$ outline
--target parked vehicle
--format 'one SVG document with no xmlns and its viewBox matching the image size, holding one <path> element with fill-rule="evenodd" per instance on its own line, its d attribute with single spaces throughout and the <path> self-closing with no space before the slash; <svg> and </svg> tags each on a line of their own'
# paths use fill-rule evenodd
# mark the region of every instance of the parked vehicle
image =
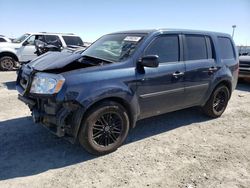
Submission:
<svg viewBox="0 0 250 188">
<path fill-rule="evenodd" d="M 48 52 L 52 52 L 55 51 L 59 52 L 63 50 L 66 51 L 72 51 L 70 52 L 79 51 L 83 51 L 88 47 L 86 46 L 69 45 L 68 44 L 67 48 L 63 48 L 59 45 L 51 43 L 49 44 L 39 40 L 36 40 L 35 43 L 35 49 L 36 47 L 35 55 L 36 53 L 38 57 L 39 56 Z"/>
<path fill-rule="evenodd" d="M 12 43 L 0 43 L 0 70 L 11 70 L 18 65 L 18 62 L 23 63 L 29 62 L 30 61 L 37 57 L 37 54 L 35 54 L 36 49 L 34 44 L 35 40 L 39 40 L 45 42 L 49 44 L 52 43 L 57 46 L 61 46 L 61 48 L 65 48 L 68 46 L 75 45 L 80 46 L 84 46 L 84 44 L 80 37 L 76 35 L 72 34 L 50 33 L 43 32 L 39 33 L 27 33 L 18 38 L 13 40 Z"/>
<path fill-rule="evenodd" d="M 3 42 L 10 42 L 12 41 L 8 38 L 2 35 L 0 35 L 0 43 Z"/>
<path fill-rule="evenodd" d="M 250 46 L 237 46 L 239 52 L 239 56 L 250 56 Z"/>
<path fill-rule="evenodd" d="M 250 78 L 250 56 L 240 56 L 239 59 L 239 77 L 242 78 Z"/>
<path fill-rule="evenodd" d="M 229 34 L 199 31 L 177 30 L 142 30 L 140 31 L 128 31 L 109 34 L 102 37 L 81 53 L 58 52 L 48 53 L 21 68 L 17 80 L 17 89 L 20 93 L 18 98 L 30 107 L 34 122 L 43 124 L 58 136 L 68 138 L 72 143 L 78 139 L 82 146 L 89 152 L 97 155 L 109 153 L 117 149 L 126 139 L 129 129 L 133 128 L 138 120 L 177 110 L 194 106 L 200 106 L 208 116 L 215 118 L 221 116 L 226 108 L 232 92 L 236 86 L 238 75 L 238 56 L 236 48 Z"/>
</svg>

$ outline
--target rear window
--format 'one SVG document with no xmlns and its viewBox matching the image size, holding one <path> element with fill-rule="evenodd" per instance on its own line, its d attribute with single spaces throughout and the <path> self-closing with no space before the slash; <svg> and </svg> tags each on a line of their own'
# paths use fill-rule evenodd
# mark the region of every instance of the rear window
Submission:
<svg viewBox="0 0 250 188">
<path fill-rule="evenodd" d="M 222 60 L 223 59 L 234 59 L 235 57 L 232 43 L 230 39 L 225 37 L 218 37 L 219 47 Z"/>
<path fill-rule="evenodd" d="M 62 36 L 67 46 L 72 45 L 83 46 L 83 42 L 80 37 L 76 36 Z"/>
<path fill-rule="evenodd" d="M 205 36 L 187 35 L 185 36 L 186 40 L 186 60 L 195 60 L 208 59 L 208 55 L 207 50 L 206 40 Z"/>
</svg>

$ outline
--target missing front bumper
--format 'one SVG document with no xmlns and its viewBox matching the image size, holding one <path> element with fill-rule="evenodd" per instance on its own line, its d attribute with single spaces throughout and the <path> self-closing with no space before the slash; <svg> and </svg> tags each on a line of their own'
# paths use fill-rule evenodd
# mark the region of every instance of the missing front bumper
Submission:
<svg viewBox="0 0 250 188">
<path fill-rule="evenodd" d="M 59 137 L 63 137 L 65 136 L 75 138 L 77 135 L 78 128 L 79 126 L 76 122 L 76 117 L 75 117 L 78 112 L 79 111 L 83 112 L 84 111 L 82 107 L 77 103 L 72 101 L 66 102 L 60 102 L 62 103 L 57 102 L 52 98 L 35 98 L 35 99 L 22 96 L 23 95 L 18 95 L 18 99 L 28 105 L 32 113 L 33 120 L 35 123 L 39 123 L 50 130 L 53 133 Z M 76 116 L 80 117 L 80 114 Z"/>
</svg>

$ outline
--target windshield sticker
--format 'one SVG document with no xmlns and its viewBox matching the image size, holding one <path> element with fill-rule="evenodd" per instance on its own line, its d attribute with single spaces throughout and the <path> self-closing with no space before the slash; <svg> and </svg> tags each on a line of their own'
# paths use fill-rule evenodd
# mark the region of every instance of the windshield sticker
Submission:
<svg viewBox="0 0 250 188">
<path fill-rule="evenodd" d="M 124 38 L 124 41 L 136 42 L 140 41 L 141 37 L 135 36 L 126 36 L 128 37 Z"/>
</svg>

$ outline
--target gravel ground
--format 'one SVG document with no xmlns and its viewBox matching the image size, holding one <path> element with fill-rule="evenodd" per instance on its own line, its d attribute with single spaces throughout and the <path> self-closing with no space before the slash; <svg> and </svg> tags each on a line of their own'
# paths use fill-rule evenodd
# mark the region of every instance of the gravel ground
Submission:
<svg viewBox="0 0 250 188">
<path fill-rule="evenodd" d="M 125 144 L 115 152 L 105 156 L 97 157 L 91 155 L 86 152 L 78 145 L 72 145 L 63 139 L 59 139 L 40 126 L 33 123 L 28 109 L 23 103 L 18 101 L 14 81 L 16 76 L 14 72 L 0 72 L 0 188 L 11 187 L 125 187 L 186 187 L 190 188 L 199 187 L 231 187 L 250 188 L 250 83 L 240 83 L 233 94 L 228 107 L 223 116 L 217 119 L 210 119 L 204 116 L 199 110 L 192 108 L 144 120 L 137 123 L 137 127 L 131 131 Z"/>
</svg>

